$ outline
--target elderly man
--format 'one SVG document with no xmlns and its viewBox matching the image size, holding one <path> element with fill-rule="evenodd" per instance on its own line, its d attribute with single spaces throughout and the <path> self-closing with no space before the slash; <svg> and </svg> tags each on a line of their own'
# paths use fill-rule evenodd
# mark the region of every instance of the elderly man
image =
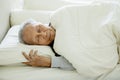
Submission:
<svg viewBox="0 0 120 80">
<path fill-rule="evenodd" d="M 20 30 L 19 32 L 19 36 L 20 42 L 22 42 L 26 44 L 33 45 L 48 45 L 52 47 L 53 47 L 53 43 L 55 36 L 55 32 L 56 32 L 54 28 L 50 25 L 52 24 L 47 25 L 43 24 L 40 23 L 35 21 L 36 20 L 29 20 L 27 21 L 22 25 Z M 64 58 L 60 56 L 53 57 L 40 55 L 37 54 L 37 51 L 35 51 L 31 50 L 28 56 L 25 52 L 22 52 L 24 57 L 29 61 L 27 62 L 23 62 L 24 64 L 32 66 L 43 67 L 55 67 L 59 68 L 72 70 L 74 69 L 70 63 Z"/>
</svg>

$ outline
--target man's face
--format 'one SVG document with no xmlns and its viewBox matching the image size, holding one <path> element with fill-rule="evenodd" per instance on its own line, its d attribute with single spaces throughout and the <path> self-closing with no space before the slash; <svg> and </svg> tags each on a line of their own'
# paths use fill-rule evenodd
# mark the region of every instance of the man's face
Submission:
<svg viewBox="0 0 120 80">
<path fill-rule="evenodd" d="M 47 25 L 39 24 L 27 24 L 23 31 L 22 32 L 22 37 L 25 43 L 33 45 L 48 45 L 54 40 L 55 36 L 55 30 L 51 27 L 45 26 Z"/>
</svg>

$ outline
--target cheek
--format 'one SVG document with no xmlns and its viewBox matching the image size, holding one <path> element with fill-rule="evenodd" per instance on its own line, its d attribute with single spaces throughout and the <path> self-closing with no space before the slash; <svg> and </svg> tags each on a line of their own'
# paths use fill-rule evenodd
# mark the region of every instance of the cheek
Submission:
<svg viewBox="0 0 120 80">
<path fill-rule="evenodd" d="M 53 32 L 51 32 L 51 35 L 54 40 L 55 37 L 55 33 Z"/>
<path fill-rule="evenodd" d="M 43 31 L 48 29 L 44 26 L 42 26 L 41 25 L 40 30 L 44 30 Z"/>
<path fill-rule="evenodd" d="M 41 38 L 39 38 L 39 42 L 37 43 L 42 44 L 46 44 L 47 43 L 47 39 Z"/>
</svg>

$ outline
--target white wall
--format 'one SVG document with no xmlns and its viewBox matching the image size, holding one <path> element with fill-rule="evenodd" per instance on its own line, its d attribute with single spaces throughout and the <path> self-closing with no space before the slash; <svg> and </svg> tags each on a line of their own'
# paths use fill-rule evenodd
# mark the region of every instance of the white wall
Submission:
<svg viewBox="0 0 120 80">
<path fill-rule="evenodd" d="M 22 0 L 0 0 L 0 42 L 1 42 L 5 35 L 7 31 L 10 27 L 9 23 L 9 19 L 10 11 L 13 9 L 18 8 L 18 9 L 22 8 L 22 7 L 21 3 L 22 5 Z"/>
</svg>

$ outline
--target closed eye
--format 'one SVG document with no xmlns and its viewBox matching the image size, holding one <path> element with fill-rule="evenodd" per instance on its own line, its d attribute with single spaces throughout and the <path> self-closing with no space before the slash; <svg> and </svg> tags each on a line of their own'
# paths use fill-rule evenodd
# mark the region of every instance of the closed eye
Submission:
<svg viewBox="0 0 120 80">
<path fill-rule="evenodd" d="M 39 25 L 37 28 L 36 26 L 36 30 L 39 34 L 41 31 Z"/>
</svg>

